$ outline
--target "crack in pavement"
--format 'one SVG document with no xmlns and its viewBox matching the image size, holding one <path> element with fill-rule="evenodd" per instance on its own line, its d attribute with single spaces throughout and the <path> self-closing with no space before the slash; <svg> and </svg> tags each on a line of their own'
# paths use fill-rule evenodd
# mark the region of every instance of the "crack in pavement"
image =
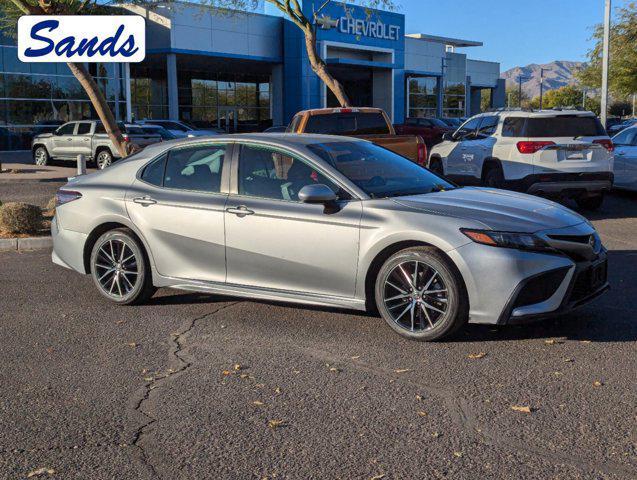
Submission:
<svg viewBox="0 0 637 480">
<path fill-rule="evenodd" d="M 110 447 L 125 448 L 130 446 L 126 443 L 106 442 L 97 442 L 95 443 L 79 443 L 75 445 L 41 446 L 30 448 L 21 447 L 19 448 L 6 448 L 0 449 L 0 455 L 11 454 L 24 454 L 40 452 L 60 452 L 72 450 L 80 450 L 90 448 L 108 448 Z"/>
<path fill-rule="evenodd" d="M 171 362 L 174 366 L 168 365 L 166 373 L 154 376 L 138 391 L 139 395 L 133 403 L 132 409 L 142 415 L 145 420 L 133 433 L 130 445 L 138 450 L 139 455 L 138 459 L 148 470 L 151 475 L 156 478 L 161 478 L 161 477 L 147 455 L 145 448 L 141 443 L 146 430 L 159 420 L 143 409 L 144 403 L 149 400 L 152 392 L 172 377 L 181 373 L 188 369 L 192 364 L 192 362 L 182 357 L 182 353 L 185 347 L 182 340 L 193 330 L 199 321 L 213 316 L 238 304 L 243 303 L 238 301 L 224 305 L 211 312 L 201 315 L 190 320 L 185 327 L 178 332 L 171 334 L 171 340 L 173 347 L 169 352 Z"/>
<path fill-rule="evenodd" d="M 434 385 L 421 381 L 408 379 L 392 370 L 370 365 L 358 359 L 344 358 L 338 358 L 325 351 L 310 348 L 298 347 L 299 350 L 319 359 L 324 362 L 337 363 L 348 363 L 358 369 L 369 373 L 386 377 L 397 383 L 418 388 L 442 399 L 456 424 L 464 431 L 469 434 L 470 439 L 477 443 L 481 443 L 488 446 L 499 446 L 530 455 L 547 459 L 558 464 L 563 463 L 569 464 L 578 468 L 586 468 L 607 474 L 612 474 L 631 478 L 635 478 L 637 470 L 629 466 L 609 461 L 592 461 L 587 457 L 556 452 L 532 445 L 498 432 L 479 426 L 477 419 L 467 400 L 451 389 Z"/>
</svg>

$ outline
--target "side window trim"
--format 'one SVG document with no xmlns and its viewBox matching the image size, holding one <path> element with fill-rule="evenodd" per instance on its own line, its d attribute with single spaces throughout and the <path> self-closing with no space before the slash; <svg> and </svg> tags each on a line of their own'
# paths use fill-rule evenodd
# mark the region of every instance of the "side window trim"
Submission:
<svg viewBox="0 0 637 480">
<path fill-rule="evenodd" d="M 240 152 L 242 146 L 250 146 L 265 147 L 300 160 L 314 168 L 322 175 L 345 191 L 352 199 L 338 200 L 345 202 L 356 201 L 360 201 L 359 196 L 354 193 L 328 170 L 324 168 L 308 156 L 298 152 L 282 147 L 252 141 L 234 142 L 232 162 L 230 177 L 229 195 L 233 197 L 246 198 L 258 198 L 270 201 L 282 202 L 300 204 L 299 200 L 291 200 L 267 198 L 243 194 L 239 194 L 239 172 Z"/>
</svg>

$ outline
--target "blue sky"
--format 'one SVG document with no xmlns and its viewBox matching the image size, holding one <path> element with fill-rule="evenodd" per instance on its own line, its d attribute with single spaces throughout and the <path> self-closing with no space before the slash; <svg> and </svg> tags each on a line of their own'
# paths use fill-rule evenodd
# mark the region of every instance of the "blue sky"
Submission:
<svg viewBox="0 0 637 480">
<path fill-rule="evenodd" d="M 406 33 L 423 33 L 482 41 L 484 46 L 461 50 L 472 58 L 502 62 L 502 72 L 514 66 L 521 66 L 533 63 L 546 63 L 556 60 L 582 61 L 591 47 L 592 26 L 603 21 L 604 0 L 397 0 L 400 12 L 406 15 Z M 614 0 L 613 7 L 626 5 L 630 0 Z"/>
</svg>

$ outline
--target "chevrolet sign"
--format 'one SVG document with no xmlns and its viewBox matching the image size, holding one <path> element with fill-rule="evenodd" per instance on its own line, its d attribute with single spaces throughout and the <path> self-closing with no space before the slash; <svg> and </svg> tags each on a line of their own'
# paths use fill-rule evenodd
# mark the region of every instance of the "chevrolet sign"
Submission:
<svg viewBox="0 0 637 480">
<path fill-rule="evenodd" d="M 319 26 L 322 30 L 329 30 L 333 28 L 338 28 L 341 33 L 386 40 L 390 40 L 394 41 L 399 39 L 401 27 L 396 25 L 388 25 L 379 20 L 375 21 L 358 19 L 348 16 L 344 16 L 339 19 L 334 19 L 329 16 L 323 14 L 315 18 L 315 24 Z"/>
</svg>

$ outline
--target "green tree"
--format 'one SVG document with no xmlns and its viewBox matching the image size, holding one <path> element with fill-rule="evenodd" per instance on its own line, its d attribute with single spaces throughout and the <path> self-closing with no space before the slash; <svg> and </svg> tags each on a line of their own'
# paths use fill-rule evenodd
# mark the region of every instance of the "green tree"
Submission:
<svg viewBox="0 0 637 480">
<path fill-rule="evenodd" d="M 616 98 L 625 98 L 637 91 L 637 3 L 633 2 L 617 10 L 616 20 L 611 27 L 609 78 L 609 90 Z M 578 73 L 578 77 L 584 86 L 594 88 L 601 88 L 602 69 L 603 25 L 596 25 L 593 38 L 596 42 L 595 46 L 588 53 L 589 61 L 586 67 Z"/>
<path fill-rule="evenodd" d="M 530 108 L 531 101 L 528 95 L 522 89 L 522 95 L 520 99 L 520 93 L 518 87 L 510 87 L 506 89 L 506 102 L 507 107 L 514 108 L 520 107 L 523 108 Z"/>
</svg>

